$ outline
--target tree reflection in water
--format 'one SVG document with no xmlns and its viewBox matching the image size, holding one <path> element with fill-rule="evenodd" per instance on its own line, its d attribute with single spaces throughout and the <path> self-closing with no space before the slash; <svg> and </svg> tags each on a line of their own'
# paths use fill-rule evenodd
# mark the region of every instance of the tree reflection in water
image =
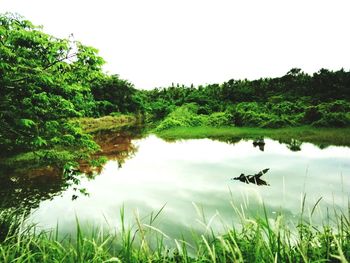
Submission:
<svg viewBox="0 0 350 263">
<path fill-rule="evenodd" d="M 72 200 L 76 199 L 82 195 L 88 195 L 85 189 L 79 187 L 80 179 L 86 177 L 93 178 L 101 172 L 102 166 L 98 167 L 93 167 L 89 161 L 81 161 L 78 168 L 70 167 L 60 167 L 52 165 L 42 164 L 35 164 L 36 168 L 24 167 L 13 167 L 6 165 L 6 167 L 0 166 L 0 226 L 5 225 L 1 217 L 14 212 L 25 217 L 33 209 L 37 208 L 42 201 L 46 200 L 50 200 L 54 197 L 63 193 L 67 188 L 72 187 L 73 191 Z M 125 161 L 133 157 L 138 149 L 132 142 L 133 139 L 142 137 L 141 129 L 130 129 L 122 131 L 105 131 L 94 134 L 94 138 L 101 148 L 101 151 L 94 155 L 93 158 L 104 156 L 108 159 L 117 161 L 121 168 Z"/>
</svg>

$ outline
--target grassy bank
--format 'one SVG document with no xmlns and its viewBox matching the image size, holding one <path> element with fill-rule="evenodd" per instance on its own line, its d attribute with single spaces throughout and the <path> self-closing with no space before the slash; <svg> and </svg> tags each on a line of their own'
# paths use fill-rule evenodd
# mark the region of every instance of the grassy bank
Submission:
<svg viewBox="0 0 350 263">
<path fill-rule="evenodd" d="M 72 121 L 79 123 L 85 132 L 90 133 L 94 133 L 98 131 L 105 130 L 109 130 L 123 128 L 123 127 L 135 125 L 139 120 L 137 116 L 132 114 L 133 115 L 124 115 L 120 114 L 122 115 L 112 116 L 106 116 L 99 118 L 81 118 L 75 119 Z"/>
<path fill-rule="evenodd" d="M 242 127 L 180 127 L 172 128 L 155 133 L 160 137 L 167 140 L 190 139 L 212 138 L 217 139 L 227 140 L 252 139 L 260 137 L 266 137 L 284 142 L 290 142 L 291 139 L 296 139 L 304 142 L 308 142 L 320 145 L 327 145 L 350 146 L 350 128 L 317 128 L 306 126 L 302 127 L 285 128 L 275 129 L 258 128 Z"/>
<path fill-rule="evenodd" d="M 311 212 L 310 217 L 301 216 L 296 227 L 290 230 L 290 222 L 286 221 L 283 215 L 277 215 L 273 220 L 266 215 L 260 218 L 246 218 L 243 211 L 236 208 L 236 212 L 240 215 L 241 224 L 238 228 L 230 227 L 224 235 L 214 234 L 210 227 L 210 223 L 201 222 L 206 230 L 200 233 L 196 232 L 192 233 L 192 240 L 172 240 L 163 232 L 152 225 L 158 214 L 145 223 L 140 218 L 136 217 L 134 227 L 127 227 L 124 221 L 124 212 L 121 210 L 121 228 L 112 234 L 102 229 L 90 229 L 88 233 L 82 230 L 77 220 L 76 234 L 63 237 L 59 237 L 57 228 L 51 231 L 37 231 L 33 228 L 25 227 L 12 219 L 10 225 L 6 225 L 6 221 L 2 220 L 0 212 L 0 223 L 3 229 L 7 229 L 7 233 L 3 232 L 0 241 L 0 262 L 107 262 L 339 262 L 346 263 L 350 258 L 350 215 L 338 211 L 332 218 L 332 225 L 316 226 L 311 223 L 315 206 Z"/>
</svg>

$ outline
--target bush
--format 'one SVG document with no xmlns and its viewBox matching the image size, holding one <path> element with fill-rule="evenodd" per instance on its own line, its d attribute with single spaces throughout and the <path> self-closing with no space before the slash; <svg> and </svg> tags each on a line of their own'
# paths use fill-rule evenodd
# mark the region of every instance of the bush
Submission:
<svg viewBox="0 0 350 263">
<path fill-rule="evenodd" d="M 261 113 L 255 112 L 250 110 L 246 112 L 240 111 L 235 112 L 233 116 L 235 126 L 260 126 L 265 123 L 271 119 L 271 117 L 270 115 L 265 113 Z"/>
<path fill-rule="evenodd" d="M 310 124 L 321 119 L 322 118 L 322 114 L 318 108 L 319 107 L 313 106 L 309 107 L 307 107 L 305 113 L 304 117 L 303 122 L 307 124 Z"/>
<path fill-rule="evenodd" d="M 275 95 L 268 98 L 268 103 L 274 104 L 283 102 L 285 99 L 282 95 Z"/>
<path fill-rule="evenodd" d="M 178 120 L 171 118 L 167 118 L 159 124 L 156 128 L 155 131 L 160 131 L 176 127 L 181 127 L 185 126 L 184 123 Z"/>
<path fill-rule="evenodd" d="M 288 101 L 284 101 L 276 104 L 271 104 L 270 108 L 271 108 L 272 113 L 273 113 L 280 116 L 281 115 L 288 115 L 300 113 L 305 111 L 305 107 L 307 107 L 301 101 L 293 102 Z"/>
<path fill-rule="evenodd" d="M 337 112 L 341 112 L 345 113 L 350 111 L 350 103 L 346 101 L 342 100 L 337 100 L 332 102 L 326 103 L 324 103 L 320 104 L 320 109 L 321 107 L 322 111 L 329 112 L 333 112 L 333 113 Z"/>
<path fill-rule="evenodd" d="M 235 111 L 242 112 L 250 111 L 259 112 L 263 112 L 265 111 L 265 107 L 261 104 L 259 104 L 256 102 L 241 102 L 243 103 L 238 103 L 235 108 Z"/>
<path fill-rule="evenodd" d="M 194 103 L 190 103 L 177 108 L 172 112 L 156 127 L 155 131 L 160 131 L 176 127 L 190 127 L 201 126 L 205 125 L 207 119 L 208 118 L 202 115 L 197 115 L 198 106 Z"/>
<path fill-rule="evenodd" d="M 154 119 L 159 120 L 164 118 L 173 110 L 175 106 L 164 100 L 157 100 L 159 101 L 152 102 L 150 105 L 149 111 L 153 117 Z"/>
<path fill-rule="evenodd" d="M 313 122 L 312 125 L 318 127 L 345 127 L 350 125 L 350 118 L 349 114 L 341 113 L 337 112 L 339 113 L 327 113 L 322 116 L 322 118 L 317 121 Z"/>
<path fill-rule="evenodd" d="M 206 123 L 206 125 L 209 126 L 217 127 L 224 126 L 232 125 L 231 121 L 232 117 L 233 116 L 229 113 L 225 112 L 217 112 L 212 114 L 207 118 Z"/>
</svg>

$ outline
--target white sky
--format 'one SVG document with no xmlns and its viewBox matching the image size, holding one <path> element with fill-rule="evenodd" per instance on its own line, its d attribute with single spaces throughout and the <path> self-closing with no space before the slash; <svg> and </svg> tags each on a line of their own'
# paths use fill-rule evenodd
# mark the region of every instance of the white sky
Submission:
<svg viewBox="0 0 350 263">
<path fill-rule="evenodd" d="M 310 73 L 317 71 L 322 67 L 335 70 L 341 68 L 350 69 L 350 0 L 189 0 L 47 0 L 0 0 L 0 12 L 16 12 L 24 16 L 35 24 L 44 26 L 44 31 L 59 37 L 68 37 L 69 33 L 74 33 L 75 39 L 99 49 L 101 55 L 107 62 L 105 69 L 111 73 L 116 73 L 134 83 L 137 88 L 149 89 L 154 87 L 167 86 L 173 83 L 193 84 L 220 83 L 231 79 L 281 76 L 293 67 L 299 67 Z"/>
</svg>

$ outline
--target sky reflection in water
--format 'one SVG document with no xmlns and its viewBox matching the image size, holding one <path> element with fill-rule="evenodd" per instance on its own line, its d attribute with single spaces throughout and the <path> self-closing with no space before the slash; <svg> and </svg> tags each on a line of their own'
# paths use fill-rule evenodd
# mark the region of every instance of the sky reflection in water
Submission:
<svg viewBox="0 0 350 263">
<path fill-rule="evenodd" d="M 223 221 L 229 225 L 237 221 L 237 217 L 230 203 L 231 200 L 237 207 L 244 207 L 245 211 L 253 215 L 261 212 L 263 201 L 268 210 L 268 214 L 272 216 L 280 210 L 289 217 L 297 216 L 301 210 L 301 196 L 305 192 L 309 209 L 322 197 L 321 207 L 347 207 L 350 185 L 350 148 L 331 146 L 322 150 L 310 143 L 302 143 L 301 151 L 293 152 L 279 142 L 267 139 L 264 152 L 252 146 L 252 141 L 241 141 L 233 145 L 208 139 L 188 140 L 169 143 L 153 136 L 133 141 L 138 149 L 134 157 L 126 161 L 120 169 L 116 160 L 109 160 L 94 180 L 83 179 L 81 186 L 86 188 L 90 196 L 81 196 L 73 202 L 71 198 L 74 190 L 69 189 L 60 196 L 55 197 L 52 201 L 47 200 L 41 203 L 39 207 L 30 218 L 44 228 L 56 227 L 57 221 L 62 232 L 69 232 L 75 228 L 75 215 L 82 222 L 88 222 L 93 225 L 103 224 L 107 221 L 110 226 L 117 227 L 120 223 L 120 208 L 124 205 L 128 221 L 132 222 L 136 210 L 142 217 L 157 211 L 165 204 L 165 207 L 155 225 L 174 238 L 187 228 L 201 228 L 194 204 L 203 208 L 208 219 L 217 213 L 221 215 L 211 224 L 219 229 Z M 261 177 L 271 186 L 259 186 L 230 179 L 243 174 L 254 174 L 266 168 L 270 168 L 269 172 Z"/>
</svg>

